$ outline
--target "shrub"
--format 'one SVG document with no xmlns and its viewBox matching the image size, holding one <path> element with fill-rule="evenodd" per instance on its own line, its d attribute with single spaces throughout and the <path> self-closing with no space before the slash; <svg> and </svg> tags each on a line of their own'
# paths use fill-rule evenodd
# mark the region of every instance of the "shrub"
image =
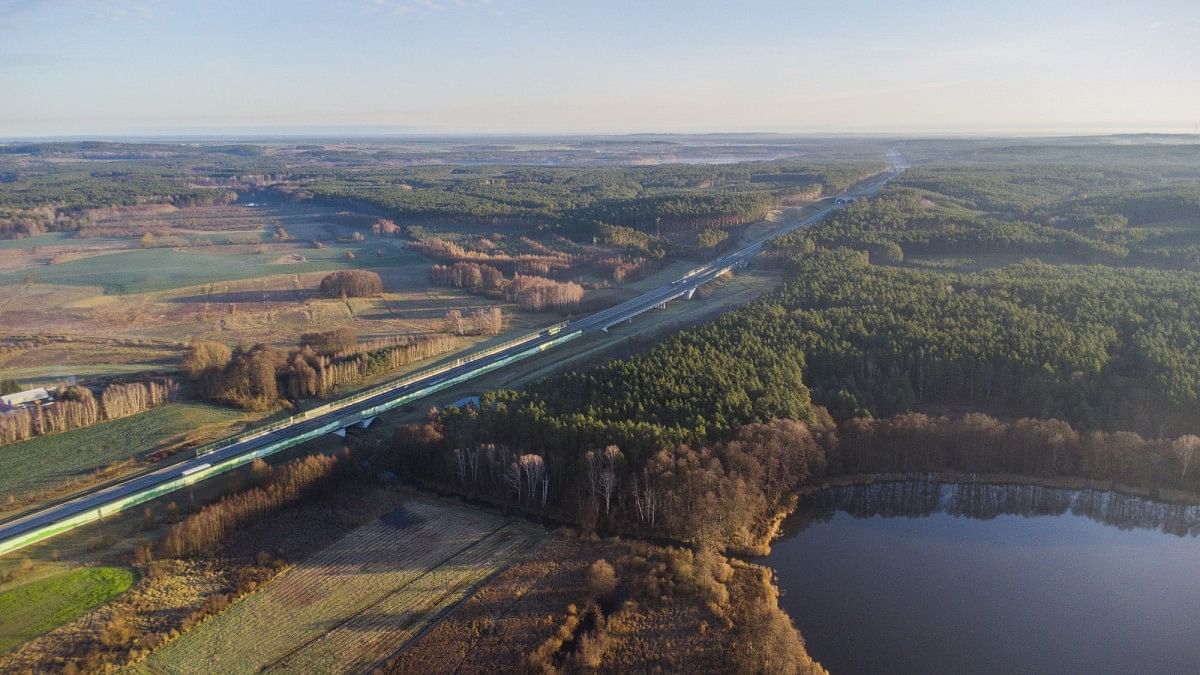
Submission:
<svg viewBox="0 0 1200 675">
<path fill-rule="evenodd" d="M 320 289 L 323 295 L 330 298 L 351 297 L 367 297 L 380 294 L 383 290 L 383 284 L 379 275 L 374 272 L 359 270 L 345 270 L 332 273 L 323 278 L 320 284 Z"/>
<path fill-rule="evenodd" d="M 614 593 L 618 584 L 616 572 L 613 566 L 604 559 L 594 561 L 589 567 L 586 581 L 588 592 L 595 599 L 606 599 Z"/>
</svg>

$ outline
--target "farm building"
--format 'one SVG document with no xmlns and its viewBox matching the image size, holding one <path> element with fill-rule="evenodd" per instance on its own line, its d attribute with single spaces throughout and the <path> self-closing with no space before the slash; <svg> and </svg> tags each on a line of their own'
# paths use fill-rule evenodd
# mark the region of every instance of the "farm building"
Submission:
<svg viewBox="0 0 1200 675">
<path fill-rule="evenodd" d="M 11 394 L 6 394 L 0 397 L 0 412 L 8 412 L 16 410 L 21 407 L 30 406 L 35 404 L 50 405 L 54 405 L 54 397 L 45 387 L 38 387 L 34 389 L 25 389 L 24 392 L 18 392 Z"/>
<path fill-rule="evenodd" d="M 37 388 L 0 396 L 0 412 L 7 412 L 37 402 L 49 403 L 52 399 L 51 394 L 46 388 Z"/>
</svg>

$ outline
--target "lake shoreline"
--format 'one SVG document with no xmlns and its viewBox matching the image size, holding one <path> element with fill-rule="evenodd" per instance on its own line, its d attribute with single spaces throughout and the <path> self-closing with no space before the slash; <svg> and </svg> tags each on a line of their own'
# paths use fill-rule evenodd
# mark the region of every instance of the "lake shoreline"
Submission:
<svg viewBox="0 0 1200 675">
<path fill-rule="evenodd" d="M 836 477 L 809 485 L 769 554 L 752 560 L 773 570 L 783 608 L 804 636 L 811 655 L 833 672 L 1103 672 L 1196 672 L 1200 654 L 1190 639 L 1200 587 L 1192 581 L 1200 556 L 1200 505 L 1193 495 L 1117 489 L 1108 481 L 1040 480 L 1025 476 L 943 473 L 931 474 L 879 474 Z M 1014 636 L 1011 640 L 994 640 L 995 635 Z"/>
<path fill-rule="evenodd" d="M 932 481 L 942 483 L 1015 485 L 1024 485 L 1067 490 L 1100 490 L 1167 504 L 1200 505 L 1200 494 L 1169 488 L 1149 488 L 1127 485 L 1115 481 L 1068 477 L 1041 477 L 1016 474 L 992 473 L 968 473 L 951 470 L 928 473 L 888 473 L 854 474 L 826 478 L 820 482 L 805 486 L 796 492 L 797 497 L 802 498 L 811 496 L 829 488 L 868 485 L 879 482 L 918 481 Z"/>
</svg>

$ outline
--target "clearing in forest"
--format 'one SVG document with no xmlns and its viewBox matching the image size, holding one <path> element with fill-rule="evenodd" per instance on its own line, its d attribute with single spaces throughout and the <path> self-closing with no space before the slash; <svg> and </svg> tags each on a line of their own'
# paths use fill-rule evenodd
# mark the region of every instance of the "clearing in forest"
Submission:
<svg viewBox="0 0 1200 675">
<path fill-rule="evenodd" d="M 527 523 L 450 505 L 413 502 L 358 530 L 289 571 L 259 591 L 150 656 L 140 669 L 157 673 L 247 673 L 271 670 L 282 672 L 366 672 L 392 654 L 487 578 L 524 556 L 543 540 L 544 531 Z"/>
</svg>

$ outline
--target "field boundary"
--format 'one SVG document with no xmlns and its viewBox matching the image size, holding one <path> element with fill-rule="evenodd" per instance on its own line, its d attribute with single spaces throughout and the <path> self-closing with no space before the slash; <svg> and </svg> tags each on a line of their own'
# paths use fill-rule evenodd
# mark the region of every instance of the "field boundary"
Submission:
<svg viewBox="0 0 1200 675">
<path fill-rule="evenodd" d="M 263 666 L 260 670 L 268 671 L 282 664 L 311 645 L 344 626 L 374 607 L 378 606 L 415 583 L 431 574 L 471 549 L 477 547 L 497 533 L 506 528 L 510 527 L 511 522 L 504 522 L 478 539 L 456 550 L 420 574 L 406 581 L 386 594 L 373 600 L 328 628 L 323 632 L 307 640 L 274 661 Z M 447 591 L 447 595 L 453 591 Z"/>
<path fill-rule="evenodd" d="M 476 510 L 457 502 L 414 497 L 387 514 L 357 528 L 292 566 L 289 570 L 196 627 L 157 649 L 131 670 L 146 673 L 190 673 L 216 669 L 225 672 L 367 672 L 389 660 L 499 573 L 519 564 L 544 544 L 550 532 L 527 521 Z"/>
</svg>

